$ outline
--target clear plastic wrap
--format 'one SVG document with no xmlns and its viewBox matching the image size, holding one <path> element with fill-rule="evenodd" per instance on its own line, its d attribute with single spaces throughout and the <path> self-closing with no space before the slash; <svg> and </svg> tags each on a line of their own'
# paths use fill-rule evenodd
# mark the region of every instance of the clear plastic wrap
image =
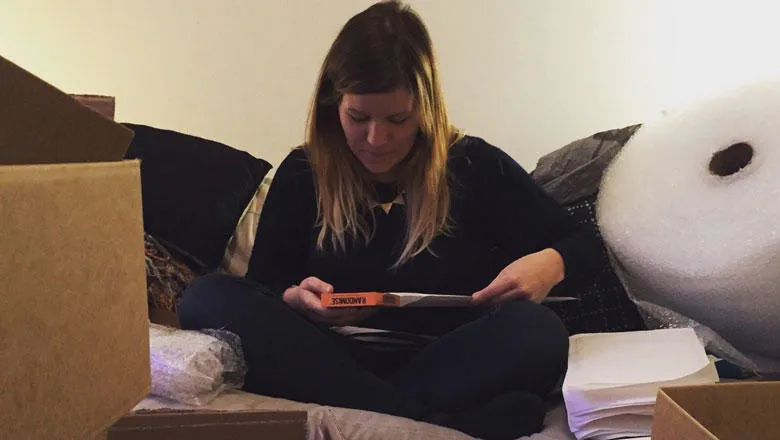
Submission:
<svg viewBox="0 0 780 440">
<path fill-rule="evenodd" d="M 151 394 L 185 404 L 198 406 L 208 404 L 222 392 L 228 389 L 236 389 L 241 387 L 247 370 L 238 336 L 225 330 L 187 331 L 151 324 L 149 329 L 152 385 Z"/>
</svg>

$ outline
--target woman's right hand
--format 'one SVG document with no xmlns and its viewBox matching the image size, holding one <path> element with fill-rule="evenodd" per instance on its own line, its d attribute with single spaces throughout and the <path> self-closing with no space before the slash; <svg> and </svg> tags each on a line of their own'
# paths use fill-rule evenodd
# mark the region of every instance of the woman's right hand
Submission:
<svg viewBox="0 0 780 440">
<path fill-rule="evenodd" d="M 315 277 L 308 277 L 298 285 L 290 286 L 283 294 L 283 300 L 291 307 L 300 312 L 313 321 L 320 323 L 336 326 L 353 325 L 376 313 L 376 307 L 346 308 L 328 308 L 321 305 L 321 294 L 333 292 L 333 286 Z"/>
</svg>

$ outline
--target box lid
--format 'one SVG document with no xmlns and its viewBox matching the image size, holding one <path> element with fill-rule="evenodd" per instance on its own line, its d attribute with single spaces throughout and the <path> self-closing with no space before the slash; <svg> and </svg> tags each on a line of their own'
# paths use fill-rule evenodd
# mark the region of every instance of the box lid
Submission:
<svg viewBox="0 0 780 440">
<path fill-rule="evenodd" d="M 0 165 L 116 161 L 124 157 L 132 137 L 132 131 L 104 117 L 4 58 L 0 57 L 0 120 L 3 128 L 0 132 Z"/>
<path fill-rule="evenodd" d="M 7 164 L 109 160 L 113 162 L 0 166 L 0 375 L 0 439 L 92 439 L 128 411 L 150 391 L 148 327 L 139 162 L 119 161 L 131 137 L 122 127 L 87 109 L 23 70 L 0 58 L 0 160 Z"/>
<path fill-rule="evenodd" d="M 743 439 L 760 440 L 776 439 L 780 430 L 780 382 L 737 382 L 711 385 L 672 387 L 659 390 L 653 422 L 652 440 L 739 440 Z"/>
</svg>

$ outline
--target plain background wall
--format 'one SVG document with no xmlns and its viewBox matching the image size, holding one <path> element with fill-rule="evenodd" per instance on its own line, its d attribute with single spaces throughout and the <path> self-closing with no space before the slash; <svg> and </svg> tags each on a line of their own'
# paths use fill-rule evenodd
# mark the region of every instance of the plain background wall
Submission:
<svg viewBox="0 0 780 440">
<path fill-rule="evenodd" d="M 593 132 L 641 122 L 726 86 L 779 72 L 780 62 L 775 47 L 780 35 L 771 1 L 618 0 L 411 0 L 427 23 L 437 48 L 445 92 L 455 124 L 505 149 L 530 171 L 540 155 Z M 278 163 L 291 147 L 301 143 L 315 76 L 328 47 L 345 20 L 369 5 L 371 0 L 0 0 L 0 53 L 68 93 L 110 94 L 117 97 L 117 119 L 173 129 L 220 141 Z"/>
</svg>

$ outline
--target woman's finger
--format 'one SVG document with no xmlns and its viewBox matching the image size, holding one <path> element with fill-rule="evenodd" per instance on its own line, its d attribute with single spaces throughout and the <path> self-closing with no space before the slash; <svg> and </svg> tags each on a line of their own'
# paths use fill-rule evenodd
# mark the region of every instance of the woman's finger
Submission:
<svg viewBox="0 0 780 440">
<path fill-rule="evenodd" d="M 316 277 L 310 276 L 312 277 L 308 277 L 301 282 L 300 287 L 311 292 L 315 294 L 320 295 L 324 293 L 329 293 L 333 291 L 333 286 L 328 283 L 323 281 Z"/>
<path fill-rule="evenodd" d="M 474 303 L 478 305 L 483 304 L 489 304 L 509 290 L 513 287 L 507 278 L 499 275 L 486 287 L 479 291 L 474 293 L 472 296 Z"/>
</svg>

